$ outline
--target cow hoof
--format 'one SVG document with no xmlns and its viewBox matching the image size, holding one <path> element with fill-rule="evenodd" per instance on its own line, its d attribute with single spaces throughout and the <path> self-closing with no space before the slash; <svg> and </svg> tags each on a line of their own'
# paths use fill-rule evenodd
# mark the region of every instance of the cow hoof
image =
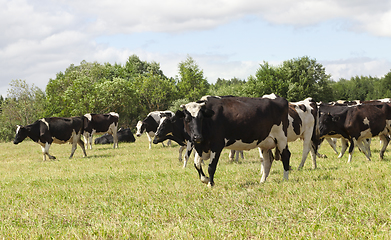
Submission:
<svg viewBox="0 0 391 240">
<path fill-rule="evenodd" d="M 213 184 L 209 182 L 208 185 L 207 183 L 208 188 L 213 188 L 214 184 Z"/>
<path fill-rule="evenodd" d="M 200 179 L 202 183 L 209 184 L 209 178 L 204 176 L 201 176 L 201 179 Z"/>
</svg>

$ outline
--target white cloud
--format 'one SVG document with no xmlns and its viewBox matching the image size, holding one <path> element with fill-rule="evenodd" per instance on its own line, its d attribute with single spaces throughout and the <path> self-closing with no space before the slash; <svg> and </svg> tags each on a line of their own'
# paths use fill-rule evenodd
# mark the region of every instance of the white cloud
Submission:
<svg viewBox="0 0 391 240">
<path fill-rule="evenodd" d="M 346 24 L 341 26 L 351 31 L 364 32 L 377 36 L 391 37 L 391 2 L 387 0 L 295 0 L 278 0 L 274 1 L 258 0 L 219 0 L 191 0 L 187 1 L 177 0 L 160 1 L 156 0 L 132 1 L 86 0 L 65 0 L 59 1 L 43 0 L 39 1 L 17 0 L 0 0 L 0 28 L 2 35 L 0 39 L 0 94 L 5 95 L 8 84 L 12 79 L 22 79 L 43 89 L 50 78 L 54 78 L 56 73 L 63 71 L 71 64 L 77 64 L 83 60 L 124 64 L 130 55 L 136 54 L 143 60 L 159 62 L 165 75 L 174 77 L 177 73 L 178 63 L 186 59 L 188 52 L 152 52 L 130 47 L 120 49 L 95 43 L 94 39 L 98 36 L 116 34 L 128 35 L 139 32 L 167 32 L 173 35 L 183 32 L 211 29 L 250 15 L 266 20 L 272 24 L 280 24 L 298 27 L 313 25 L 329 20 L 342 19 Z M 217 77 L 224 78 L 237 77 L 243 79 L 254 73 L 263 59 L 258 62 L 253 59 L 239 59 L 231 60 L 229 53 L 221 52 L 216 48 L 213 54 L 202 52 L 192 56 L 197 62 L 209 81 L 215 81 Z M 334 78 L 349 78 L 356 75 L 370 75 L 388 73 L 391 60 L 380 60 L 373 58 L 361 58 L 361 61 L 351 61 L 347 55 L 346 60 L 329 60 L 324 65 Z M 240 45 L 240 35 L 238 41 Z"/>
<path fill-rule="evenodd" d="M 348 79 L 348 81 L 351 77 L 360 76 L 369 76 L 382 78 L 386 74 L 391 71 L 391 62 L 387 60 L 383 59 L 359 58 L 352 58 L 350 59 L 344 59 L 329 61 L 323 61 L 321 62 L 325 69 L 328 74 L 332 74 L 332 79 L 337 82 L 341 78 Z"/>
</svg>

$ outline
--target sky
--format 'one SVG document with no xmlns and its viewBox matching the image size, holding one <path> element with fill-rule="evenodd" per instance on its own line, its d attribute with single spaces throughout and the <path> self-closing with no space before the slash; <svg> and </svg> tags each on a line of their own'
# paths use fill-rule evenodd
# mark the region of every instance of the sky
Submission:
<svg viewBox="0 0 391 240">
<path fill-rule="evenodd" d="M 55 78 L 57 73 L 65 71 L 71 64 L 79 65 L 81 61 L 117 64 L 125 64 L 130 55 L 136 54 L 142 61 L 158 62 L 164 74 L 168 77 L 175 77 L 178 73 L 178 64 L 189 56 L 193 58 L 209 82 L 213 83 L 219 78 L 230 79 L 234 77 L 245 80 L 251 75 L 255 75 L 256 71 L 263 62 L 278 66 L 284 61 L 307 56 L 323 65 L 333 80 L 337 81 L 341 78 L 349 79 L 355 76 L 365 76 L 382 77 L 391 71 L 391 0 L 239 0 L 147 0 L 139 1 L 127 0 L 0 0 L 0 95 L 6 98 L 11 80 L 24 80 L 31 86 L 35 86 L 45 90 L 48 81 Z"/>
</svg>

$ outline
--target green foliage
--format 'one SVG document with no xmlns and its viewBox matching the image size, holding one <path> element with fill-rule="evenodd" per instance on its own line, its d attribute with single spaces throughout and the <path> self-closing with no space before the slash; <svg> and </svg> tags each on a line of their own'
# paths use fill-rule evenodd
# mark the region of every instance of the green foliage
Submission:
<svg viewBox="0 0 391 240">
<path fill-rule="evenodd" d="M 26 125 L 40 118 L 56 116 L 63 117 L 82 115 L 89 112 L 94 113 L 118 112 L 120 116 L 120 127 L 126 127 L 133 126 L 150 111 L 169 109 L 173 111 L 178 110 L 181 104 L 200 99 L 203 95 L 228 95 L 254 97 L 262 96 L 266 94 L 275 93 L 292 101 L 299 101 L 312 96 L 316 101 L 353 100 L 365 100 L 385 98 L 391 97 L 391 71 L 382 78 L 362 76 L 354 76 L 350 80 L 342 79 L 336 82 L 331 81 L 323 66 L 307 56 L 285 61 L 280 66 L 272 66 L 267 62 L 263 62 L 254 74 L 248 77 L 247 81 L 234 78 L 228 80 L 218 78 L 214 84 L 209 84 L 195 60 L 189 56 L 177 65 L 179 73 L 176 79 L 165 77 L 159 63 L 143 61 L 136 55 L 131 55 L 124 65 L 83 61 L 78 65 L 71 64 L 64 72 L 57 73 L 56 78 L 50 80 L 44 92 L 38 88 L 28 86 L 25 81 L 15 80 L 11 82 L 9 93 L 6 99 L 0 98 L 0 139 L 9 140 L 13 136 L 16 124 Z"/>
<path fill-rule="evenodd" d="M 166 77 L 152 73 L 149 73 L 136 77 L 134 82 L 135 86 L 139 110 L 139 114 L 144 117 L 151 111 L 161 110 L 165 110 L 168 108 L 172 101 L 176 99 L 177 94 L 177 90 L 175 84 L 175 80 L 166 78 Z"/>
<path fill-rule="evenodd" d="M 285 98 L 289 101 L 293 102 L 302 100 L 308 97 L 311 97 L 318 101 L 323 100 L 323 101 L 332 99 L 332 93 L 330 76 L 325 73 L 324 67 L 313 59 L 309 59 L 308 57 L 303 57 L 301 58 L 284 61 L 282 65 L 275 67 L 270 65 L 266 62 L 262 63 L 257 71 L 255 76 L 250 76 L 244 90 L 246 96 L 255 97 L 259 97 L 267 94 L 274 93 Z"/>
<path fill-rule="evenodd" d="M 186 60 L 179 63 L 178 68 L 179 66 L 179 78 L 177 84 L 178 89 L 179 93 L 179 98 L 186 98 L 190 101 L 195 101 L 199 99 L 203 96 L 207 94 L 209 86 L 209 84 L 203 75 L 203 71 L 199 69 L 199 68 L 194 59 L 188 56 Z"/>
<path fill-rule="evenodd" d="M 281 68 L 282 76 L 288 83 L 287 100 L 294 102 L 302 100 L 307 97 L 311 97 L 318 101 L 322 100 L 323 101 L 333 99 L 329 97 L 332 93 L 330 86 L 330 75 L 325 74 L 325 68 L 319 63 L 317 63 L 315 59 L 311 59 L 306 56 L 300 58 L 289 60 L 284 62 Z"/>
<path fill-rule="evenodd" d="M 10 84 L 11 88 L 8 89 L 7 98 L 2 102 L 1 107 L 2 111 L 0 117 L 1 126 L 0 127 L 0 138 L 7 141 L 12 139 L 15 133 L 16 125 L 26 125 L 31 123 L 40 118 L 45 117 L 45 95 L 43 91 L 37 87 L 33 85 L 31 87 L 27 84 L 25 80 L 12 80 Z"/>
<path fill-rule="evenodd" d="M 237 78 L 235 78 L 228 80 L 218 78 L 215 84 L 211 84 L 209 88 L 208 95 L 221 96 L 231 95 L 236 96 L 243 96 L 243 86 L 247 83 L 243 80 L 241 80 Z"/>
<path fill-rule="evenodd" d="M 260 68 L 257 71 L 255 76 L 250 76 L 244 88 L 244 92 L 246 96 L 251 97 L 260 97 L 266 94 L 274 93 L 282 97 L 287 97 L 288 87 L 288 83 L 286 79 L 284 79 L 281 69 L 281 67 L 275 67 L 271 66 L 266 62 L 262 63 L 264 64 L 260 64 Z"/>
</svg>

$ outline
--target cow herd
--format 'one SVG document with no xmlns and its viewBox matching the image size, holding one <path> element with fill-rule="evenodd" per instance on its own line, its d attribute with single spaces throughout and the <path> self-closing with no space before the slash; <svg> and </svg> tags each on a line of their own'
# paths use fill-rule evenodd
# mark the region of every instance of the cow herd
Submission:
<svg viewBox="0 0 391 240">
<path fill-rule="evenodd" d="M 281 160 L 283 165 L 283 178 L 288 180 L 291 153 L 288 144 L 299 139 L 303 139 L 303 149 L 299 170 L 304 166 L 307 156 L 311 152 L 312 162 L 312 167 L 316 168 L 316 157 L 320 156 L 318 149 L 324 138 L 333 146 L 336 138 L 340 138 L 342 143 L 342 150 L 338 157 L 342 157 L 349 144 L 349 162 L 351 161 L 354 148 L 356 144 L 369 160 L 371 156 L 370 145 L 370 138 L 379 137 L 382 143 L 380 154 L 381 160 L 390 140 L 391 122 L 391 104 L 389 99 L 366 101 L 319 103 L 310 98 L 305 99 L 299 102 L 289 102 L 285 99 L 274 94 L 256 98 L 228 96 L 206 96 L 197 101 L 181 105 L 181 109 L 174 113 L 170 111 L 157 111 L 149 113 L 145 119 L 137 123 L 137 137 L 146 132 L 149 142 L 149 149 L 154 144 L 162 143 L 167 140 L 168 146 L 171 140 L 180 144 L 178 160 L 182 160 L 182 152 L 186 149 L 183 166 L 185 167 L 191 153 L 195 149 L 194 165 L 199 175 L 200 180 L 210 186 L 214 186 L 214 176 L 221 153 L 223 149 L 231 149 L 230 158 L 233 159 L 235 153 L 241 154 L 243 159 L 243 150 L 258 148 L 262 160 L 261 171 L 261 183 L 267 180 L 273 160 Z M 107 114 L 86 114 L 80 117 L 64 118 L 53 117 L 40 119 L 30 125 L 17 127 L 14 143 L 18 144 L 28 137 L 42 146 L 43 158 L 56 159 L 49 152 L 50 144 L 72 142 L 71 158 L 78 143 L 86 157 L 85 148 L 92 145 L 92 135 L 96 133 L 108 133 L 96 139 L 94 143 L 113 143 L 114 148 L 118 147 L 118 141 L 135 141 L 130 129 L 118 129 L 118 114 L 114 113 Z M 210 160 L 208 167 L 208 177 L 204 172 L 201 164 L 203 160 Z M 81 139 L 82 134 L 85 138 L 86 146 Z"/>
</svg>

